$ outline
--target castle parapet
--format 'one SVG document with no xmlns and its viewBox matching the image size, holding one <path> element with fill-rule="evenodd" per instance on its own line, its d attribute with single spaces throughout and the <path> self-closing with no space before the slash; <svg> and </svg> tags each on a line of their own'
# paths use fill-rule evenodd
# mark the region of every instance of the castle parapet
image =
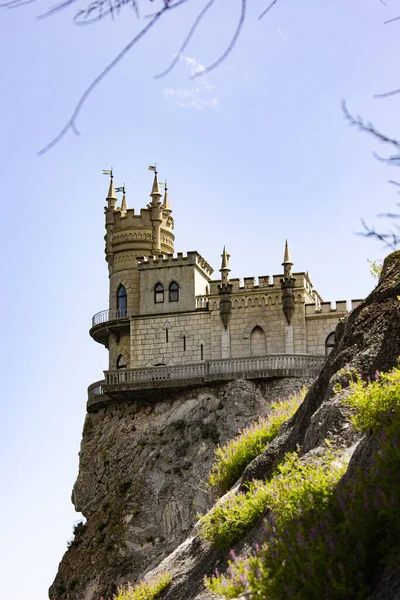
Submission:
<svg viewBox="0 0 400 600">
<path fill-rule="evenodd" d="M 322 302 L 318 305 L 311 303 L 305 305 L 305 312 L 306 316 L 320 315 L 335 314 L 345 314 L 348 310 L 347 301 L 343 300 L 335 301 L 335 306 L 333 306 L 332 302 Z M 357 307 L 363 300 L 358 299 L 356 300 L 351 300 L 351 310 Z"/>
<path fill-rule="evenodd" d="M 212 268 L 198 252 L 194 251 L 188 251 L 186 257 L 181 251 L 175 256 L 172 254 L 161 254 L 157 256 L 137 257 L 138 269 L 141 271 L 157 268 L 157 269 L 161 268 L 186 266 L 193 265 L 200 269 L 209 279 L 213 272 Z"/>
</svg>

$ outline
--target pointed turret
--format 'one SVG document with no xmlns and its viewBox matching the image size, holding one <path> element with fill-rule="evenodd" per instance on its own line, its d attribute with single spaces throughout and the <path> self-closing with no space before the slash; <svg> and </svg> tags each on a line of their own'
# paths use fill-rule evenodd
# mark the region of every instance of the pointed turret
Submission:
<svg viewBox="0 0 400 600">
<path fill-rule="evenodd" d="M 108 207 L 110 208 L 114 208 L 116 203 L 117 199 L 115 191 L 113 179 L 113 174 L 111 170 L 110 177 L 110 181 L 108 193 L 107 197 Z"/>
<path fill-rule="evenodd" d="M 155 206 L 160 202 L 160 197 L 161 199 L 162 195 L 159 188 L 158 176 L 157 171 L 154 171 L 154 178 L 152 190 L 150 195 L 152 198 L 152 205 Z"/>
<path fill-rule="evenodd" d="M 125 214 L 127 211 L 127 204 L 125 190 L 125 186 L 123 189 L 123 194 L 121 206 L 121 213 Z"/>
<path fill-rule="evenodd" d="M 229 260 L 230 256 L 231 255 L 227 254 L 225 246 L 224 245 L 223 251 L 222 255 L 221 253 L 222 260 L 220 272 L 221 272 L 221 285 L 225 285 L 229 284 L 229 271 L 230 273 Z"/>
<path fill-rule="evenodd" d="M 220 302 L 219 306 L 220 312 L 220 316 L 223 323 L 225 329 L 229 328 L 228 327 L 231 314 L 231 302 L 230 297 L 232 290 L 232 286 L 229 282 L 229 275 L 230 271 L 229 262 L 230 255 L 226 251 L 225 245 L 221 257 L 222 259 L 220 271 L 221 275 L 221 283 L 218 287 L 220 298 Z"/>
<path fill-rule="evenodd" d="M 291 270 L 292 265 L 293 267 L 293 263 L 291 260 L 289 248 L 287 239 L 285 243 L 284 260 L 281 266 L 284 266 L 284 273 L 285 279 L 291 278 L 292 275 Z"/>
<path fill-rule="evenodd" d="M 293 312 L 295 308 L 294 299 L 294 292 L 295 280 L 292 276 L 291 268 L 294 264 L 291 260 L 288 242 L 287 239 L 285 243 L 284 260 L 282 264 L 284 268 L 284 277 L 281 281 L 282 293 L 282 306 L 288 325 L 291 325 Z"/>
<path fill-rule="evenodd" d="M 167 184 L 167 181 L 165 181 L 165 189 L 163 206 L 163 210 L 165 211 L 172 212 L 172 211 L 169 200 Z"/>
</svg>

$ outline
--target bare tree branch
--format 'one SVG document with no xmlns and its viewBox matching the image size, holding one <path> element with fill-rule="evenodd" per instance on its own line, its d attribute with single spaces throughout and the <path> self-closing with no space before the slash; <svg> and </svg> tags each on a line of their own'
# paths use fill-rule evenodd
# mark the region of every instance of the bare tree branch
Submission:
<svg viewBox="0 0 400 600">
<path fill-rule="evenodd" d="M 386 98 L 391 96 L 396 95 L 400 93 L 400 88 L 394 90 L 392 90 L 388 92 L 380 94 L 376 94 L 372 97 L 377 98 Z"/>
<path fill-rule="evenodd" d="M 232 51 L 239 37 L 245 20 L 246 14 L 246 10 L 247 0 L 241 0 L 241 12 L 238 24 L 232 39 L 226 49 L 220 57 L 213 63 L 204 69 L 201 70 L 191 76 L 192 79 L 202 76 L 210 72 L 218 67 L 227 57 Z"/>
<path fill-rule="evenodd" d="M 210 8 L 214 4 L 215 0 L 210 0 L 203 8 L 196 18 L 189 32 L 175 57 L 168 67 L 162 72 L 154 76 L 157 79 L 163 77 L 172 71 L 174 67 L 175 67 L 181 56 L 202 20 L 205 15 Z"/>
<path fill-rule="evenodd" d="M 264 11 L 260 14 L 258 18 L 261 19 L 267 14 L 278 1 L 279 0 L 272 0 L 272 1 Z"/>
<path fill-rule="evenodd" d="M 37 153 L 40 155 L 44 154 L 63 138 L 71 128 L 76 135 L 80 135 L 76 127 L 76 120 L 84 104 L 89 96 L 97 86 L 104 78 L 122 59 L 131 48 L 151 29 L 167 10 L 174 7 L 174 5 L 164 4 L 163 8 L 158 11 L 153 18 L 123 49 L 92 82 L 81 96 L 70 118 L 66 124 L 56 137 Z M 181 2 L 185 0 L 180 0 Z"/>
<path fill-rule="evenodd" d="M 399 20 L 400 20 L 400 16 L 384 21 L 384 23 L 385 25 L 396 21 Z"/>
</svg>

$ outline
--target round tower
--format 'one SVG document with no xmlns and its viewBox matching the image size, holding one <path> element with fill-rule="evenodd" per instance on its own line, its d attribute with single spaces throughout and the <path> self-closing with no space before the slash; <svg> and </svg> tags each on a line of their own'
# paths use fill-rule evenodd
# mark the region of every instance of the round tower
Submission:
<svg viewBox="0 0 400 600">
<path fill-rule="evenodd" d="M 157 255 L 174 253 L 174 222 L 167 192 L 163 201 L 158 180 L 158 175 L 155 167 L 149 167 L 154 173 L 153 187 L 150 194 L 151 202 L 136 215 L 135 209 L 128 208 L 125 187 L 115 188 L 112 170 L 105 172 L 111 175 L 105 210 L 105 257 L 108 264 L 110 286 L 109 291 L 109 308 L 94 316 L 90 333 L 95 340 L 105 345 L 110 350 L 110 368 L 120 367 L 117 363 L 120 357 L 122 367 L 129 366 L 129 338 L 130 318 L 139 313 L 140 299 L 139 273 L 137 259 Z M 123 192 L 122 203 L 118 206 L 117 192 Z M 118 349 L 123 344 L 125 350 Z M 121 354 L 116 356 L 120 350 Z"/>
</svg>

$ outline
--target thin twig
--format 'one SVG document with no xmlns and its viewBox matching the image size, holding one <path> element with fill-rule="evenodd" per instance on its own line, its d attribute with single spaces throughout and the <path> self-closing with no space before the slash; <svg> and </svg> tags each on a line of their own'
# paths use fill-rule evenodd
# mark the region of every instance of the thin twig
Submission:
<svg viewBox="0 0 400 600">
<path fill-rule="evenodd" d="M 397 94 L 400 93 L 400 88 L 398 89 L 392 90 L 388 92 L 380 94 L 376 94 L 372 97 L 377 98 L 386 98 Z"/>
<path fill-rule="evenodd" d="M 198 15 L 193 23 L 191 28 L 189 32 L 175 57 L 168 67 L 162 72 L 154 76 L 155 80 L 156 79 L 163 77 L 172 71 L 176 65 L 191 39 L 206 13 L 211 7 L 214 4 L 215 0 L 210 0 L 201 11 Z"/>
<path fill-rule="evenodd" d="M 126 54 L 156 23 L 164 13 L 170 8 L 168 5 L 164 5 L 148 24 L 139 32 L 90 84 L 80 98 L 70 118 L 66 124 L 53 140 L 38 152 L 39 155 L 43 155 L 64 137 L 71 128 L 75 134 L 80 135 L 76 127 L 76 120 L 84 104 L 91 93 L 104 78 L 121 60 Z"/>
<path fill-rule="evenodd" d="M 206 74 L 218 67 L 227 57 L 231 52 L 236 44 L 239 37 L 245 20 L 246 14 L 246 8 L 247 0 L 241 0 L 241 12 L 237 27 L 231 41 L 226 49 L 220 57 L 212 64 L 191 76 L 191 79 L 193 79 Z"/>
<path fill-rule="evenodd" d="M 264 11 L 260 14 L 258 18 L 261 19 L 267 14 L 278 1 L 279 0 L 272 0 L 272 1 Z"/>
<path fill-rule="evenodd" d="M 345 117 L 351 125 L 358 127 L 360 130 L 365 132 L 370 133 L 383 142 L 388 143 L 399 149 L 400 149 L 400 142 L 393 138 L 391 138 L 380 132 L 370 123 L 364 123 L 361 116 L 353 117 L 348 110 L 345 102 L 343 99 L 342 104 L 342 109 Z M 387 160 L 392 160 L 397 157 L 391 157 Z"/>
<path fill-rule="evenodd" d="M 400 16 L 393 18 L 383 22 L 385 23 L 383 24 L 388 24 L 394 22 L 398 20 L 400 20 Z"/>
</svg>

